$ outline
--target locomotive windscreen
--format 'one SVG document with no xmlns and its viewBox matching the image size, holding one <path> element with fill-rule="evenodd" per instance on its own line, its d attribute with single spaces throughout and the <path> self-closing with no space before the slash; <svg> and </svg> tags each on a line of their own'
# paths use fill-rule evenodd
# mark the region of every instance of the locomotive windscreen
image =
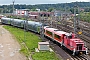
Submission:
<svg viewBox="0 0 90 60">
<path fill-rule="evenodd" d="M 80 44 L 77 44 L 77 50 L 82 50 L 82 46 L 84 45 Z"/>
</svg>

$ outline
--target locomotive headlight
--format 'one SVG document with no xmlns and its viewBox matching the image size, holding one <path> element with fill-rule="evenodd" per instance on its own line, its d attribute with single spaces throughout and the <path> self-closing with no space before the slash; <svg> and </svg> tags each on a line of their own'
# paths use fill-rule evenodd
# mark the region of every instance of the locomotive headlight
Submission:
<svg viewBox="0 0 90 60">
<path fill-rule="evenodd" d="M 82 55 L 82 52 L 79 53 Z"/>
</svg>

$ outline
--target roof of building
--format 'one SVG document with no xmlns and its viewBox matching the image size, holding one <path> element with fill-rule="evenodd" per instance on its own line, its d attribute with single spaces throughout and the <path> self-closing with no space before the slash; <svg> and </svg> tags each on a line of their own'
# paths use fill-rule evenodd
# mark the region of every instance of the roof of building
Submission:
<svg viewBox="0 0 90 60">
<path fill-rule="evenodd" d="M 39 45 L 49 45 L 49 42 L 38 42 Z"/>
</svg>

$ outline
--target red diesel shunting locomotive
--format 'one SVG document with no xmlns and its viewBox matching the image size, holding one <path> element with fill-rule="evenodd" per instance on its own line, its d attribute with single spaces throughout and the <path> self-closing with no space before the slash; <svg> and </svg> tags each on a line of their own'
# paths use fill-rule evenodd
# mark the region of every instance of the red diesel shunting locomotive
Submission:
<svg viewBox="0 0 90 60">
<path fill-rule="evenodd" d="M 87 48 L 86 48 L 84 43 L 81 39 L 77 38 L 76 38 L 74 33 L 68 33 L 63 31 L 57 30 L 59 29 L 52 28 L 48 26 L 44 27 L 44 35 L 59 43 L 62 45 L 60 46 L 64 46 L 68 49 L 73 52 L 73 55 L 81 53 L 86 54 L 87 54 Z"/>
</svg>

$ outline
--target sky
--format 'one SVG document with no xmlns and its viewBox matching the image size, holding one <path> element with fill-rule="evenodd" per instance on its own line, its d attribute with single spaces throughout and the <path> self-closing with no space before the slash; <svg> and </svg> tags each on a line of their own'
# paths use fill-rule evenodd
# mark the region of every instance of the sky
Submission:
<svg viewBox="0 0 90 60">
<path fill-rule="evenodd" d="M 60 3 L 64 3 L 77 2 L 75 1 L 82 2 L 90 2 L 90 0 L 15 0 L 15 4 L 25 4 L 29 5 L 30 3 L 30 5 L 41 4 L 53 4 Z M 7 5 L 8 3 L 8 5 L 12 4 L 12 1 L 14 0 L 0 0 L 0 5 Z"/>
</svg>

